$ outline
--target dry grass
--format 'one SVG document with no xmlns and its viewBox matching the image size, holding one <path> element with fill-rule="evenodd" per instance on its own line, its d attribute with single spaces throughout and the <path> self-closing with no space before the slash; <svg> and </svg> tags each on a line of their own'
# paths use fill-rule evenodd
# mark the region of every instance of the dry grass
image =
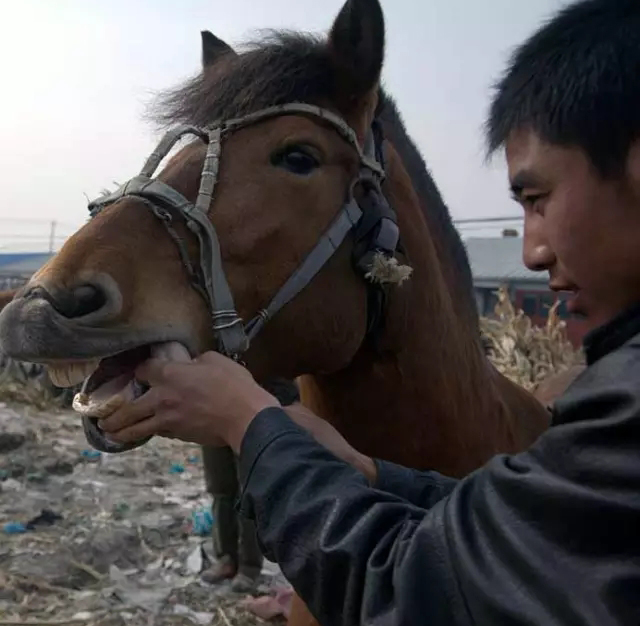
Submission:
<svg viewBox="0 0 640 626">
<path fill-rule="evenodd" d="M 583 362 L 582 352 L 573 348 L 567 337 L 565 322 L 558 317 L 557 312 L 558 302 L 551 308 L 546 325 L 542 327 L 534 326 L 524 312 L 516 309 L 510 300 L 506 289 L 502 288 L 497 292 L 498 302 L 495 308 L 495 318 L 481 318 L 481 331 L 488 345 L 488 356 L 500 372 L 527 390 L 533 390 L 542 380 Z"/>
<path fill-rule="evenodd" d="M 0 355 L 0 402 L 25 405 L 33 407 L 41 411 L 48 410 L 54 410 L 61 407 L 63 403 L 62 396 L 52 393 L 53 388 L 40 368 L 23 368 L 20 364 Z"/>
<path fill-rule="evenodd" d="M 39 385 L 30 381 L 24 382 L 13 380 L 4 380 L 0 382 L 0 402 L 11 404 L 18 404 L 31 406 L 41 411 L 49 411 L 61 408 L 62 403 L 60 399 L 53 396 L 50 392 Z"/>
</svg>

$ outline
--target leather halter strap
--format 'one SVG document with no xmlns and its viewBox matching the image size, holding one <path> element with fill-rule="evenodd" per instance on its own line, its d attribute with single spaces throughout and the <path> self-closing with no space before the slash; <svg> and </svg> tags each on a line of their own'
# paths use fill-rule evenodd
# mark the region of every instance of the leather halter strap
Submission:
<svg viewBox="0 0 640 626">
<path fill-rule="evenodd" d="M 369 132 L 364 149 L 360 146 L 356 134 L 342 118 L 323 108 L 303 103 L 293 103 L 269 108 L 242 117 L 218 122 L 206 129 L 187 125 L 177 127 L 167 133 L 147 160 L 140 173 L 117 190 L 90 203 L 89 208 L 92 217 L 107 207 L 127 197 L 138 199 L 160 219 L 177 246 L 194 288 L 203 296 L 212 317 L 212 327 L 218 343 L 218 351 L 237 360 L 248 348 L 250 342 L 273 316 L 305 288 L 333 255 L 349 233 L 360 225 L 364 213 L 354 198 L 355 186 L 362 182 L 379 198 L 383 197 L 380 186 L 384 178 L 384 169 L 378 160 L 382 148 L 374 135 L 375 127 Z M 360 163 L 359 173 L 349 189 L 349 198 L 330 226 L 300 266 L 277 293 L 270 303 L 245 325 L 236 311 L 233 297 L 224 272 L 217 234 L 208 214 L 217 183 L 224 135 L 241 128 L 284 115 L 303 115 L 318 119 L 332 127 L 357 153 Z M 208 144 L 197 198 L 195 205 L 170 186 L 153 177 L 161 162 L 184 135 L 194 135 Z M 378 230 L 372 246 L 392 255 L 398 242 L 398 235 L 395 214 L 385 201 L 384 211 L 373 216 L 373 221 L 361 236 L 368 235 L 375 225 Z M 198 239 L 200 252 L 199 267 L 193 268 L 184 243 L 172 226 L 172 211 L 181 216 Z"/>
</svg>

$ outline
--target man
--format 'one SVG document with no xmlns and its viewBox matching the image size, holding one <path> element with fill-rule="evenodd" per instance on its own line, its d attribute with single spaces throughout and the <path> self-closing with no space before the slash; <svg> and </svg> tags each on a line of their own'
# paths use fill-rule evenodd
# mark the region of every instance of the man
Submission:
<svg viewBox="0 0 640 626">
<path fill-rule="evenodd" d="M 419 472 L 363 457 L 321 420 L 299 409 L 287 409 L 292 420 L 243 368 L 216 354 L 206 354 L 190 364 L 146 363 L 137 373 L 153 387 L 149 393 L 102 424 L 117 439 L 129 442 L 160 431 L 211 446 L 226 442 L 239 454 L 244 485 L 240 510 L 256 522 L 259 539 L 268 557 L 275 561 L 322 624 L 567 624 L 640 624 L 640 7 L 638 0 L 585 0 L 563 10 L 517 51 L 497 88 L 488 122 L 489 151 L 505 146 L 512 192 L 525 214 L 524 261 L 529 268 L 549 272 L 551 288 L 572 292 L 570 310 L 583 314 L 592 330 L 585 343 L 588 366 L 554 407 L 554 424 L 525 454 L 501 455 L 461 481 L 432 472 Z"/>
</svg>

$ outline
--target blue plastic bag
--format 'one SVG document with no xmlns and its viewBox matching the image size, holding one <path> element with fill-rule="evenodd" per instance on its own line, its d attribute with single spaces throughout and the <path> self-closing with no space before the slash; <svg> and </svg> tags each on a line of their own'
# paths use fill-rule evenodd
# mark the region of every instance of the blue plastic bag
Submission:
<svg viewBox="0 0 640 626">
<path fill-rule="evenodd" d="M 208 536 L 212 531 L 214 520 L 210 511 L 206 510 L 192 512 L 192 529 L 193 533 L 199 536 Z"/>
<path fill-rule="evenodd" d="M 3 532 L 6 534 L 21 534 L 27 532 L 27 528 L 24 524 L 16 522 L 12 522 L 4 525 L 3 528 Z"/>
</svg>

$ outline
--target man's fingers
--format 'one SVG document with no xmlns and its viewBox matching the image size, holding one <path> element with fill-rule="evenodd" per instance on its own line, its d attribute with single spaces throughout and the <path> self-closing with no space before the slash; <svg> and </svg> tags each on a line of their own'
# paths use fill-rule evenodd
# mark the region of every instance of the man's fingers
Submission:
<svg viewBox="0 0 640 626">
<path fill-rule="evenodd" d="M 135 372 L 135 376 L 138 381 L 145 383 L 152 387 L 158 385 L 165 383 L 171 379 L 175 373 L 175 369 L 181 369 L 186 365 L 174 362 L 163 359 L 151 358 L 137 367 Z"/>
<path fill-rule="evenodd" d="M 111 433 L 117 432 L 129 427 L 145 419 L 150 417 L 156 413 L 161 400 L 158 390 L 155 388 L 151 388 L 139 398 L 125 405 L 103 420 L 99 421 L 99 426 L 104 432 Z"/>
<path fill-rule="evenodd" d="M 209 351 L 200 355 L 193 360 L 193 363 L 207 366 L 213 375 L 214 371 L 218 375 L 228 375 L 232 373 L 241 373 L 246 377 L 253 378 L 247 368 L 241 364 L 228 357 L 216 352 Z"/>
<path fill-rule="evenodd" d="M 162 435 L 163 425 L 163 421 L 157 415 L 153 416 L 138 422 L 133 425 L 118 431 L 110 433 L 109 438 L 113 440 L 117 443 L 134 443 L 155 435 Z"/>
<path fill-rule="evenodd" d="M 201 354 L 194 359 L 194 362 L 199 363 L 203 363 L 213 365 L 219 365 L 230 359 L 216 352 L 212 351 L 208 351 Z"/>
</svg>

